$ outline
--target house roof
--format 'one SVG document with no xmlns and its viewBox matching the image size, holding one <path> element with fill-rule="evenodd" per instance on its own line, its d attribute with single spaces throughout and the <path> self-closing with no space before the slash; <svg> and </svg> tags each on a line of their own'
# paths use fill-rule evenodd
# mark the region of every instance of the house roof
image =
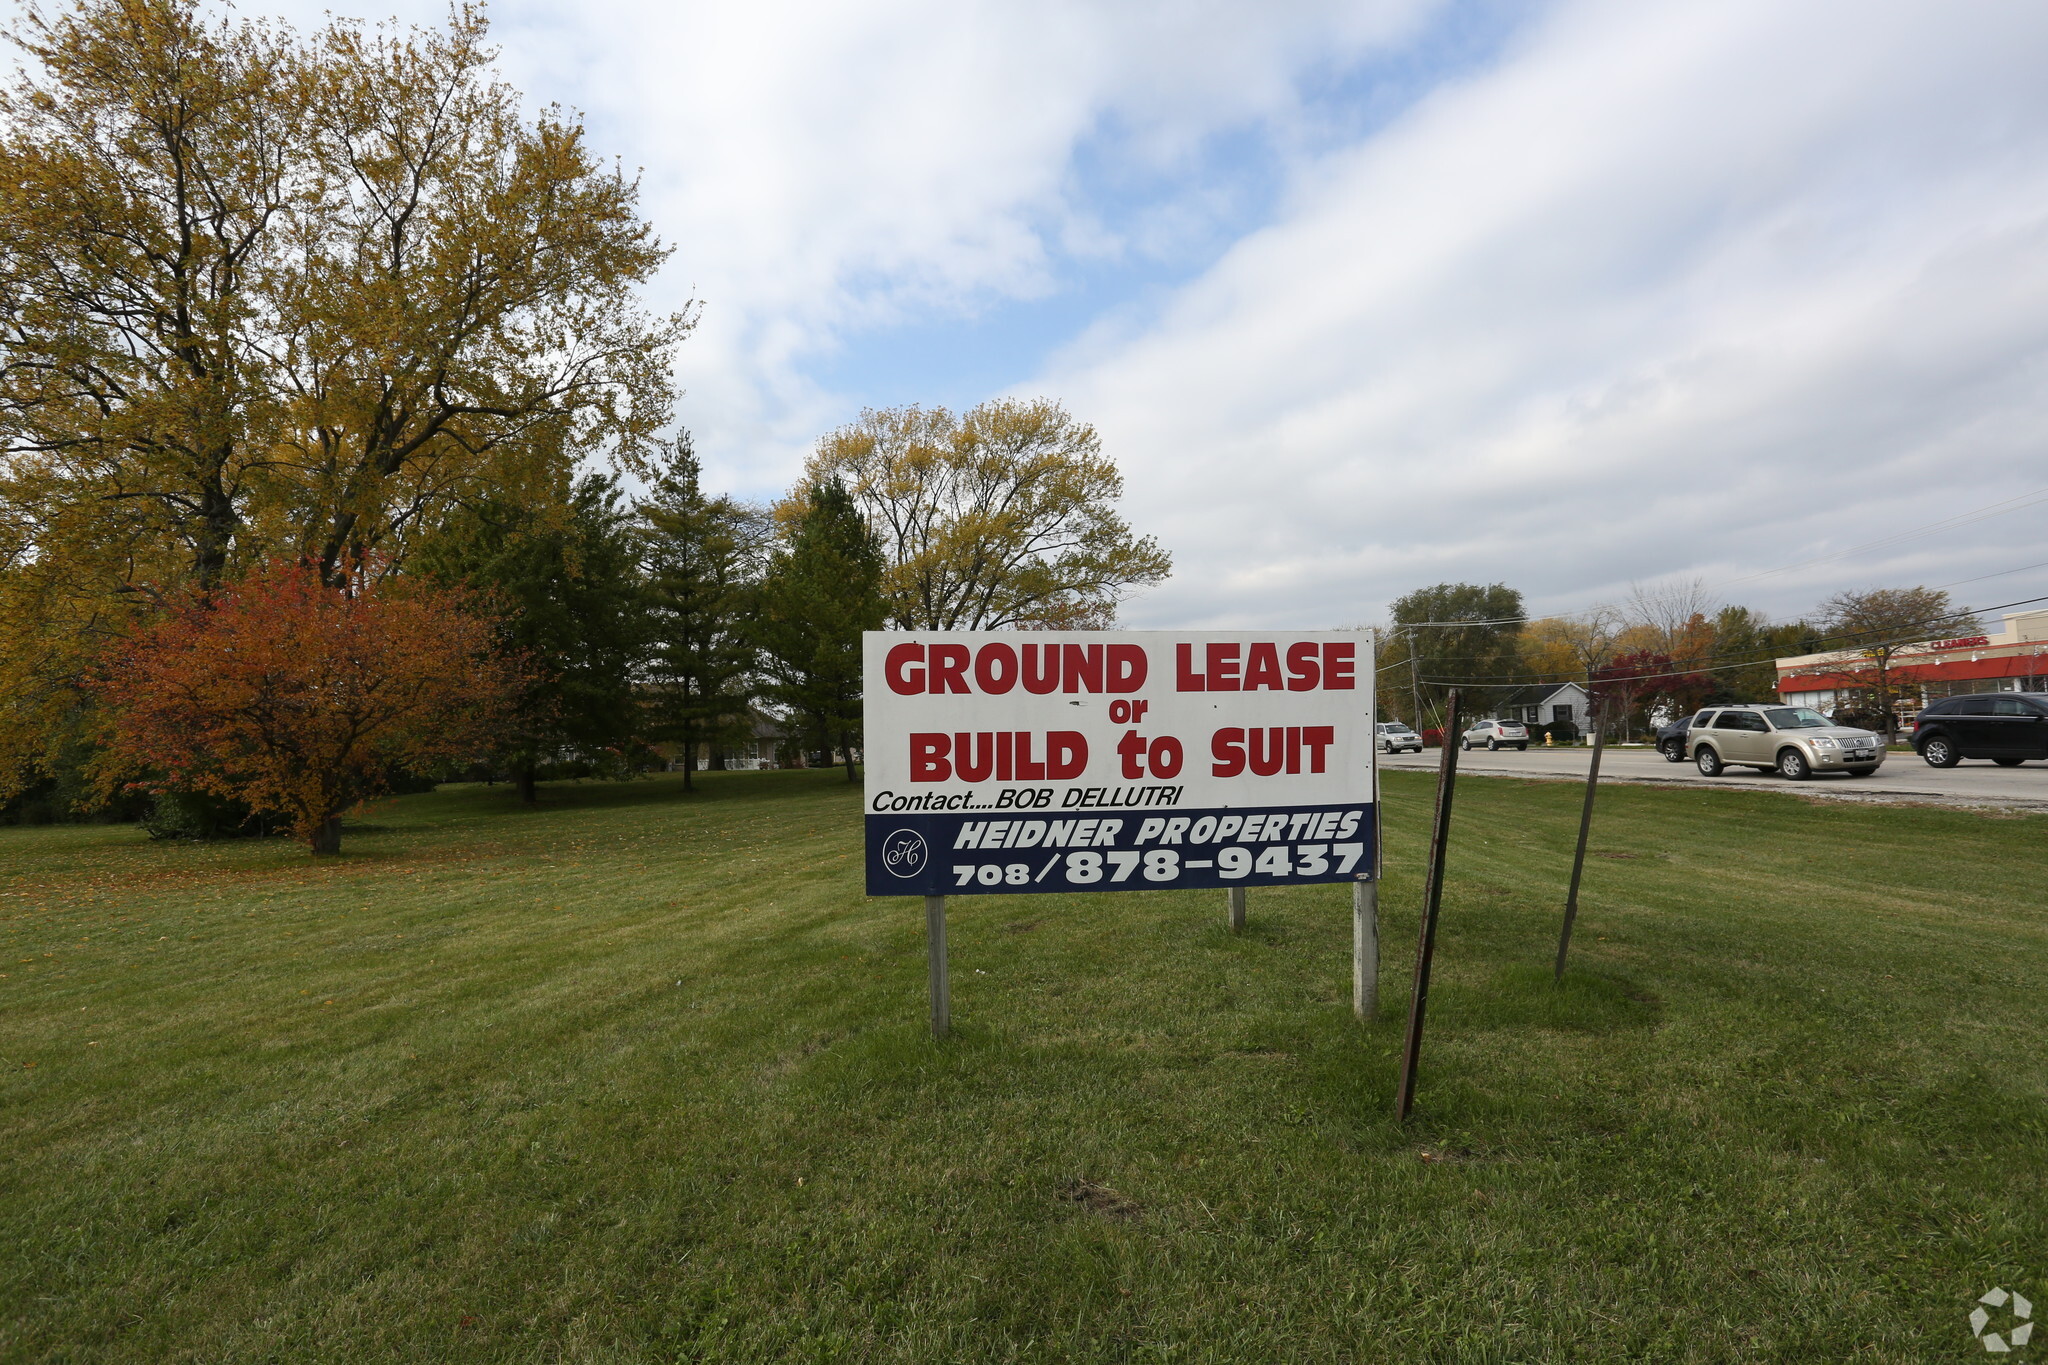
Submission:
<svg viewBox="0 0 2048 1365">
<path fill-rule="evenodd" d="M 1583 700 L 1585 695 L 1583 687 L 1576 683 L 1558 684 L 1535 684 L 1506 691 L 1498 695 L 1493 703 L 1496 708 L 1538 706 L 1549 704 L 1552 699 L 1563 693 L 1571 692 L 1577 700 Z"/>
</svg>

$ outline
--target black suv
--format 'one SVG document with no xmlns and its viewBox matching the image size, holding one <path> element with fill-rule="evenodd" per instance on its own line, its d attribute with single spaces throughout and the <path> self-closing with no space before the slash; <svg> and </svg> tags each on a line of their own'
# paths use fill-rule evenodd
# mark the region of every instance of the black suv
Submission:
<svg viewBox="0 0 2048 1365">
<path fill-rule="evenodd" d="M 1987 758 L 2002 766 L 2015 766 L 2030 759 L 2048 759 L 2048 692 L 1962 695 L 1936 701 L 1919 713 L 1910 742 L 1928 765 L 1939 768 L 1953 767 L 1963 758 Z"/>
<path fill-rule="evenodd" d="M 1654 747 L 1669 763 L 1684 763 L 1687 758 L 1686 748 L 1689 731 L 1694 724 L 1695 716 L 1688 714 L 1658 728 L 1655 733 Z"/>
</svg>

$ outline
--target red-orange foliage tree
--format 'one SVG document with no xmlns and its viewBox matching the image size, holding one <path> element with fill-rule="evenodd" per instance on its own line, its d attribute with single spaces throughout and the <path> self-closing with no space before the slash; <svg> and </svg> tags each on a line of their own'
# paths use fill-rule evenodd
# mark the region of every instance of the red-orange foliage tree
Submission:
<svg viewBox="0 0 2048 1365">
<path fill-rule="evenodd" d="M 1611 722 L 1620 722 L 1625 733 L 1641 709 L 1661 698 L 1674 711 L 1690 710 L 1702 703 L 1714 686 L 1711 674 L 1689 670 L 1667 653 L 1645 649 L 1619 655 L 1592 673 L 1592 689 L 1602 714 Z"/>
<path fill-rule="evenodd" d="M 179 606 L 125 643 L 103 671 L 98 687 L 111 706 L 113 760 L 150 773 L 149 785 L 207 792 L 283 818 L 317 853 L 338 852 L 341 813 L 383 790 L 390 770 L 467 757 L 485 748 L 510 715 L 523 684 L 520 665 L 497 651 L 492 627 L 461 592 L 355 574 L 344 591 L 325 585 L 314 566 L 274 565 L 197 601 Z"/>
</svg>

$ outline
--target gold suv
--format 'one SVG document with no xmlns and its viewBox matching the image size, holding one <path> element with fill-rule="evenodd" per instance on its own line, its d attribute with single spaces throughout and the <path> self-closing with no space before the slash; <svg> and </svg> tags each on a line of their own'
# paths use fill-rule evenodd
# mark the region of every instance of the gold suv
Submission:
<svg viewBox="0 0 2048 1365">
<path fill-rule="evenodd" d="M 1703 709 L 1692 718 L 1686 737 L 1687 751 L 1703 776 L 1714 777 L 1730 766 L 1750 766 L 1779 773 L 1790 780 L 1804 780 L 1819 772 L 1842 772 L 1865 777 L 1881 766 L 1886 753 L 1884 742 L 1871 731 L 1836 725 L 1809 707 L 1741 705 Z"/>
</svg>

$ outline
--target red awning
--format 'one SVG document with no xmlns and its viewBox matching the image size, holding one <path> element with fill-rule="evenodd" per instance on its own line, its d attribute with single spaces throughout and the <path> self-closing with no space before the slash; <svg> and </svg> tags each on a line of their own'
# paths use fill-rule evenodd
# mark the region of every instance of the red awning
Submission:
<svg viewBox="0 0 2048 1365">
<path fill-rule="evenodd" d="M 1894 682 L 1964 681 L 2048 675 L 2048 653 L 2031 653 L 1979 659 L 1929 663 L 1895 664 L 1888 672 Z M 1780 675 L 1777 687 L 1780 694 L 1831 688 L 1868 686 L 1875 682 L 1875 668 L 1867 667 Z"/>
</svg>

